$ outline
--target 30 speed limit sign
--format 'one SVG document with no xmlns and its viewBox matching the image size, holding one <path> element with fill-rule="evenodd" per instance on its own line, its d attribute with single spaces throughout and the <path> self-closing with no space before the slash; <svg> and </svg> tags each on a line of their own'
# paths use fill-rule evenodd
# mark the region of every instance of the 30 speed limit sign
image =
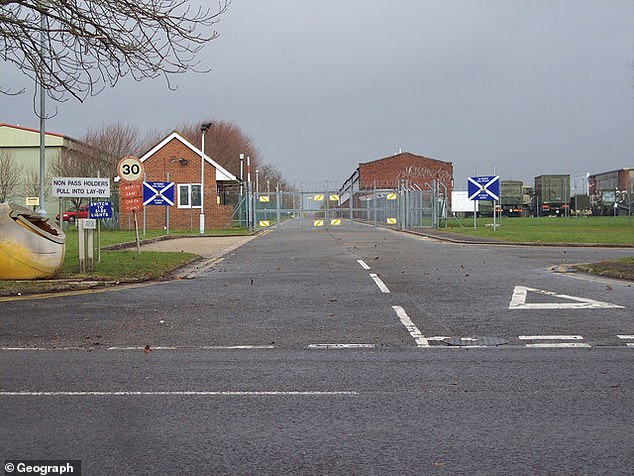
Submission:
<svg viewBox="0 0 634 476">
<path fill-rule="evenodd" d="M 136 157 L 132 156 L 127 156 L 120 160 L 117 167 L 118 176 L 123 180 L 129 182 L 135 182 L 141 180 L 143 173 L 143 165 L 141 161 Z"/>
</svg>

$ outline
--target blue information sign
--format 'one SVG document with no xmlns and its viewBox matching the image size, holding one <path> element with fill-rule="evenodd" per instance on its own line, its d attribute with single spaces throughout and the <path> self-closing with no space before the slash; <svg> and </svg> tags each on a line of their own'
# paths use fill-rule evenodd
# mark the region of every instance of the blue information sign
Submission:
<svg viewBox="0 0 634 476">
<path fill-rule="evenodd" d="M 143 181 L 143 205 L 172 206 L 174 205 L 174 182 L 147 182 Z"/>
<path fill-rule="evenodd" d="M 89 217 L 93 219 L 112 218 L 113 214 L 112 207 L 112 202 L 108 201 L 101 202 L 91 202 L 89 205 Z"/>
<path fill-rule="evenodd" d="M 500 183 L 499 176 L 479 176 L 475 177 L 469 177 L 467 181 L 468 191 L 468 198 L 472 200 L 495 201 L 500 199 Z"/>
</svg>

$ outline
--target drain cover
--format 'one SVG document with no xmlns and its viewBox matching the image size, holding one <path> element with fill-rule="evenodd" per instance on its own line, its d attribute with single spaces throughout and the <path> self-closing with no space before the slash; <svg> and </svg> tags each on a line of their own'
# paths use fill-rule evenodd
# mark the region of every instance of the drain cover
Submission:
<svg viewBox="0 0 634 476">
<path fill-rule="evenodd" d="M 497 346 L 502 345 L 508 343 L 508 340 L 501 338 L 497 337 L 485 336 L 480 336 L 476 337 L 452 337 L 444 339 L 445 344 L 453 346 Z"/>
</svg>

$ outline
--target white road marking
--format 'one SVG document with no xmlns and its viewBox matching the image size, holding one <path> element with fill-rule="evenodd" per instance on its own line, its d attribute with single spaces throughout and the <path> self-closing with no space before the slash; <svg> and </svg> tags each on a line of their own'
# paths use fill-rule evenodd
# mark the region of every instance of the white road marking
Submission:
<svg viewBox="0 0 634 476">
<path fill-rule="evenodd" d="M 521 340 L 583 340 L 583 337 L 579 335 L 541 335 L 529 336 L 522 335 L 517 337 Z"/>
<path fill-rule="evenodd" d="M 608 303 L 587 298 L 578 297 L 522 286 L 515 286 L 513 295 L 508 309 L 529 309 L 533 310 L 554 309 L 596 309 L 619 308 L 623 308 L 623 306 Z M 529 292 L 530 292 L 575 302 L 526 303 L 527 293 Z"/>
<path fill-rule="evenodd" d="M 406 327 L 410 334 L 414 339 L 418 347 L 430 347 L 428 340 L 426 339 L 401 306 L 392 306 L 393 311 L 394 310 L 404 326 Z"/>
<path fill-rule="evenodd" d="M 377 275 L 373 273 L 372 272 L 369 276 L 373 279 L 376 284 L 383 293 L 390 293 L 389 289 Z"/>
<path fill-rule="evenodd" d="M 17 391 L 13 392 L 9 391 L 1 391 L 0 396 L 77 396 L 82 397 L 89 396 L 326 396 L 349 395 L 358 395 L 358 392 L 350 391 Z"/>
<path fill-rule="evenodd" d="M 333 343 L 331 344 L 312 344 L 308 345 L 308 349 L 347 349 L 370 348 L 374 348 L 377 346 L 374 344 L 363 344 L 359 343 L 355 344 L 356 343 L 350 344 L 337 344 Z"/>
<path fill-rule="evenodd" d="M 366 270 L 370 270 L 371 268 L 371 267 L 367 265 L 364 261 L 359 259 L 357 261 L 362 268 Z"/>
<path fill-rule="evenodd" d="M 592 346 L 588 344 L 584 343 L 534 343 L 532 344 L 526 344 L 526 348 L 591 348 Z"/>
<path fill-rule="evenodd" d="M 618 338 L 624 340 L 634 340 L 634 335 L 617 335 Z M 628 347 L 634 347 L 634 343 L 629 343 L 629 342 L 625 344 Z"/>
<path fill-rule="evenodd" d="M 52 349 L 36 347 L 31 348 L 21 347 L 2 347 L 1 351 L 43 351 L 54 350 Z M 72 350 L 69 348 L 62 348 L 59 350 Z M 75 351 L 75 348 L 71 349 Z"/>
<path fill-rule="evenodd" d="M 122 346 L 100 347 L 95 346 L 91 347 L 7 347 L 2 347 L 0 351 L 70 351 L 93 350 L 122 351 L 141 351 L 145 350 L 145 346 Z M 162 346 L 150 347 L 150 350 L 226 350 L 248 350 L 271 349 L 275 349 L 276 345 L 235 345 L 233 346 Z"/>
</svg>

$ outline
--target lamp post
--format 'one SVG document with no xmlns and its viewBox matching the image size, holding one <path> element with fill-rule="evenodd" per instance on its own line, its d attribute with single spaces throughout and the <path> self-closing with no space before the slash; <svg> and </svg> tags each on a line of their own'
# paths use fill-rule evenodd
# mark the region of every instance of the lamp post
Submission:
<svg viewBox="0 0 634 476">
<path fill-rule="evenodd" d="M 48 216 L 45 209 L 44 196 L 45 164 L 46 142 L 45 122 L 46 124 L 45 93 L 44 79 L 45 71 L 44 59 L 46 52 L 46 21 L 44 13 L 40 13 L 40 51 L 41 55 L 40 66 L 39 91 L 40 106 L 39 157 L 39 208 L 38 213 L 43 216 Z M 48 2 L 42 2 L 41 5 L 46 12 L 48 8 Z"/>
<path fill-rule="evenodd" d="M 204 202 L 204 180 L 205 146 L 205 134 L 210 127 L 211 127 L 211 123 L 204 123 L 201 127 L 202 144 L 201 147 L 201 174 L 200 197 L 200 220 L 199 225 L 200 235 L 204 235 L 205 231 Z"/>
</svg>

